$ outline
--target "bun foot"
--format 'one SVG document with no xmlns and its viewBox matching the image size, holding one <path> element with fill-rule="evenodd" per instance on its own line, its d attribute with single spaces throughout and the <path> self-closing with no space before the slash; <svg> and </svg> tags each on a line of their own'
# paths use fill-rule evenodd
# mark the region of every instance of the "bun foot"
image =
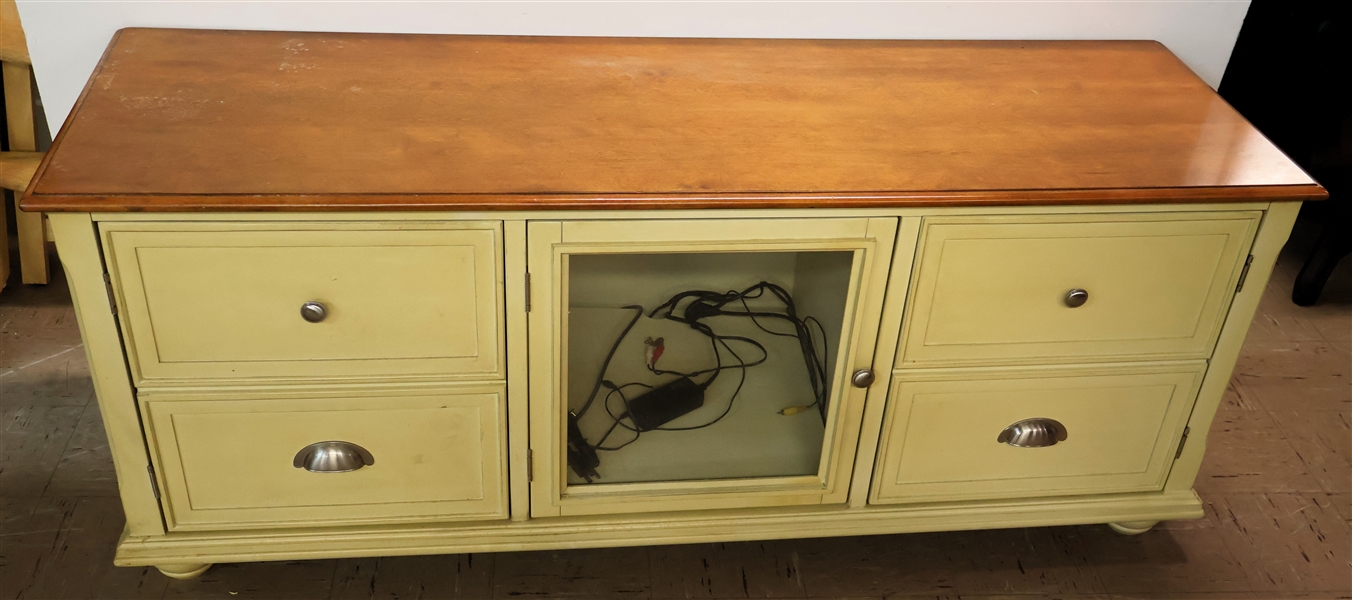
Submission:
<svg viewBox="0 0 1352 600">
<path fill-rule="evenodd" d="M 213 564 L 189 563 L 175 563 L 171 564 L 156 565 L 154 566 L 164 575 L 171 578 L 181 580 L 185 580 L 198 577 L 210 568 Z"/>
<path fill-rule="evenodd" d="M 1152 528 L 1159 521 L 1128 521 L 1124 522 L 1118 522 L 1108 523 L 1108 526 L 1114 531 L 1123 535 L 1138 535 L 1144 533 Z"/>
</svg>

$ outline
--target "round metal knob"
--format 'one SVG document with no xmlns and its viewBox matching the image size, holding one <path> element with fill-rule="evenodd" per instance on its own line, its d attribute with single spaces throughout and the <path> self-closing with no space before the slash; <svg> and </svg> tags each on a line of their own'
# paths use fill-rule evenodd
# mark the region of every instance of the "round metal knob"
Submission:
<svg viewBox="0 0 1352 600">
<path fill-rule="evenodd" d="M 1069 291 L 1064 298 L 1064 303 L 1069 307 L 1074 308 L 1082 306 L 1089 300 L 1089 294 L 1086 290 L 1077 288 Z"/>
<path fill-rule="evenodd" d="M 875 375 L 872 370 L 867 368 L 856 371 L 851 378 L 852 385 L 859 388 L 868 388 L 875 380 Z"/>
<path fill-rule="evenodd" d="M 374 459 L 370 452 L 359 445 L 343 441 L 325 441 L 312 444 L 301 449 L 293 459 L 293 466 L 317 473 L 338 473 L 354 471 L 374 464 Z"/>
<path fill-rule="evenodd" d="M 308 322 L 313 323 L 318 323 L 324 320 L 327 316 L 327 309 L 322 303 L 310 301 L 312 302 L 306 302 L 301 306 L 300 311 L 302 318 Z"/>
<path fill-rule="evenodd" d="M 1030 418 L 1012 424 L 1003 430 L 997 437 L 997 442 L 1019 447 L 1045 447 L 1054 445 L 1067 439 L 1067 431 L 1064 425 L 1054 419 L 1044 418 Z"/>
</svg>

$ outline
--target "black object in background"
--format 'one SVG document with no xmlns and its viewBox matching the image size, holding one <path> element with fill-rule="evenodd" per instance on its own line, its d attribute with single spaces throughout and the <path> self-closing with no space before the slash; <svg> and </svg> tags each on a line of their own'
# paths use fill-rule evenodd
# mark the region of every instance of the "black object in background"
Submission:
<svg viewBox="0 0 1352 600">
<path fill-rule="evenodd" d="M 1351 22 L 1352 1 L 1308 2 L 1284 0 L 1255 0 L 1250 6 L 1218 93 L 1327 189 L 1331 195 L 1327 201 L 1306 203 L 1300 215 L 1321 223 L 1322 230 L 1315 247 L 1297 277 L 1291 300 L 1302 307 L 1314 304 L 1337 263 L 1352 251 L 1352 54 Z"/>
</svg>

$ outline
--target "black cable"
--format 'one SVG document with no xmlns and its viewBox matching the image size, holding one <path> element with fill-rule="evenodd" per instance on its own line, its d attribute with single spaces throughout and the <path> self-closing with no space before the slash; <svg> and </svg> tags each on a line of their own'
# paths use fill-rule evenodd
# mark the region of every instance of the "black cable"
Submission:
<svg viewBox="0 0 1352 600">
<path fill-rule="evenodd" d="M 688 431 L 712 426 L 729 414 L 746 381 L 746 369 L 765 363 L 769 359 L 768 349 L 750 337 L 718 335 L 703 319 L 715 316 L 733 316 L 750 318 L 757 328 L 771 335 L 797 338 L 802 350 L 814 401 L 810 406 L 817 406 L 825 423 L 827 396 L 827 371 L 822 357 L 827 355 L 826 333 L 821 323 L 813 317 L 798 318 L 795 305 L 790 294 L 780 286 L 763 281 L 744 290 L 721 293 L 701 290 L 691 290 L 678 293 L 648 313 L 649 318 L 658 318 L 659 313 L 666 312 L 661 318 L 682 323 L 709 338 L 716 364 L 711 368 L 687 372 L 658 369 L 653 365 L 648 365 L 649 371 L 658 376 L 671 375 L 692 379 L 707 374 L 708 378 L 696 385 L 707 390 L 723 370 L 738 369 L 741 376 L 722 413 L 703 424 L 680 427 L 657 427 L 652 430 L 671 431 Z M 611 391 L 604 396 L 602 404 L 612 421 L 611 425 L 595 444 L 590 444 L 578 434 L 569 444 L 580 444 L 591 450 L 593 463 L 595 451 L 616 451 L 637 441 L 642 432 L 637 425 L 624 424 L 625 419 L 633 421 L 624 389 L 637 386 L 652 390 L 654 386 L 636 382 L 617 385 L 604 377 L 619 347 L 643 314 L 644 309 L 636 304 L 623 307 L 636 310 L 636 314 L 619 335 L 607 354 L 591 392 L 581 409 L 570 415 L 575 423 L 590 409 L 603 386 Z M 784 305 L 785 313 L 752 310 L 746 300 L 763 297 L 767 291 Z M 749 363 L 730 345 L 729 341 L 746 343 L 759 350 L 762 356 Z M 603 445 L 616 430 L 621 428 L 634 432 L 634 437 L 617 446 L 609 447 Z M 794 333 L 777 332 L 763 325 L 759 319 L 781 319 L 793 325 Z M 814 324 L 821 333 L 823 350 L 820 356 L 809 323 Z M 625 409 L 618 416 L 611 407 L 611 398 L 618 395 Z M 594 471 L 584 464 L 578 473 L 590 482 Z M 741 302 L 744 311 L 728 311 L 723 308 L 733 302 Z M 736 365 L 725 365 L 720 346 L 736 361 Z M 691 300 L 680 310 L 681 316 L 675 314 L 685 300 Z"/>
<path fill-rule="evenodd" d="M 622 342 L 629 332 L 643 315 L 643 307 L 636 305 L 628 305 L 621 308 L 637 310 L 634 318 L 627 324 L 610 349 L 602 365 L 596 382 L 587 400 L 581 408 L 575 414 L 579 420 L 588 411 L 601 387 L 604 377 L 609 365 Z"/>
<path fill-rule="evenodd" d="M 821 334 L 822 346 L 821 359 L 816 361 L 816 366 L 819 372 L 820 380 L 829 382 L 828 373 L 830 362 L 827 334 L 821 322 L 814 317 L 809 316 L 804 318 L 804 324 L 812 323 L 816 325 Z M 824 425 L 826 421 L 826 390 L 823 389 L 818 396 L 818 405 L 819 413 Z M 812 346 L 814 356 L 816 351 L 815 342 Z"/>
<path fill-rule="evenodd" d="M 816 346 L 806 319 L 798 319 L 795 305 L 790 294 L 780 286 L 763 281 L 740 292 L 733 291 L 722 293 L 695 290 L 678 293 L 648 314 L 650 318 L 665 310 L 663 318 L 685 323 L 713 339 L 717 339 L 711 328 L 697 321 L 709 316 L 748 316 L 758 328 L 773 335 L 798 338 L 803 353 L 811 387 L 813 391 L 814 401 L 810 406 L 817 406 L 824 422 L 827 399 L 827 372 L 822 360 L 817 357 Z M 786 306 L 784 314 L 751 310 L 745 299 L 761 298 L 767 290 Z M 760 323 L 757 317 L 782 319 L 794 324 L 795 334 L 773 331 Z M 745 312 L 723 310 L 724 306 L 737 300 L 744 306 Z M 674 315 L 682 301 L 689 298 L 694 300 L 686 305 L 681 318 Z M 726 336 L 730 339 L 740 339 L 755 345 L 764 352 L 764 347 L 749 338 L 737 336 Z M 676 372 L 651 369 L 656 374 L 682 374 Z M 808 317 L 814 321 L 825 337 L 824 329 L 816 319 Z M 695 372 L 700 375 L 711 370 Z M 712 378 L 703 385 L 707 388 Z M 716 376 L 718 369 L 712 369 Z"/>
<path fill-rule="evenodd" d="M 616 386 L 607 380 L 608 387 L 612 390 L 603 401 L 603 406 L 613 421 L 611 426 L 607 431 L 597 442 L 594 448 L 601 451 L 613 451 L 618 450 L 636 441 L 641 433 L 639 429 L 624 424 L 622 420 L 629 417 L 629 401 L 622 388 L 636 386 L 652 389 L 653 386 L 637 382 L 626 384 L 622 386 Z M 633 438 L 616 447 L 603 447 L 604 443 L 618 426 L 635 433 Z M 610 408 L 609 403 L 610 398 L 617 394 L 619 395 L 625 406 L 625 412 L 617 416 Z"/>
<path fill-rule="evenodd" d="M 740 379 L 737 386 L 732 393 L 724 410 L 720 415 L 706 423 L 699 425 L 683 427 L 659 427 L 658 430 L 667 431 L 685 431 L 706 428 L 718 422 L 726 416 L 730 412 L 734 402 L 738 395 L 746 380 L 746 367 L 751 366 L 741 360 L 740 356 L 729 346 L 723 341 L 724 346 L 739 362 Z"/>
</svg>

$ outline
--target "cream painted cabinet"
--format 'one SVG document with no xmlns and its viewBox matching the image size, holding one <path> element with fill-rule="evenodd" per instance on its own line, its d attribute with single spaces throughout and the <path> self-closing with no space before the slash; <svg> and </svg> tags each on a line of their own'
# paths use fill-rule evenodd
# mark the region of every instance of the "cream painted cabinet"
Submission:
<svg viewBox="0 0 1352 600">
<path fill-rule="evenodd" d="M 26 191 L 21 209 L 48 215 L 76 308 L 127 522 L 114 561 L 192 578 L 215 562 L 558 549 L 1095 523 L 1138 534 L 1160 520 L 1202 517 L 1202 502 L 1193 490 L 1214 416 L 1268 277 L 1302 202 L 1328 195 L 1159 43 L 1126 41 L 677 40 L 161 30 L 121 29 Z"/>
<path fill-rule="evenodd" d="M 1199 516 L 1201 503 L 1191 489 L 1204 445 L 1199 439 L 1218 403 L 1258 295 L 1294 213 L 1294 205 L 1241 204 L 1224 206 L 856 211 L 748 211 L 730 215 L 659 211 L 566 218 L 544 213 L 505 213 L 500 220 L 444 214 L 384 219 L 362 213 L 336 219 L 201 216 L 193 219 L 53 214 L 110 430 L 135 432 L 115 445 L 130 522 L 116 560 L 184 574 L 180 564 L 287 557 L 561 547 L 1096 522 L 1135 532 L 1156 520 Z M 123 401 L 137 410 L 119 418 Z"/>
</svg>

